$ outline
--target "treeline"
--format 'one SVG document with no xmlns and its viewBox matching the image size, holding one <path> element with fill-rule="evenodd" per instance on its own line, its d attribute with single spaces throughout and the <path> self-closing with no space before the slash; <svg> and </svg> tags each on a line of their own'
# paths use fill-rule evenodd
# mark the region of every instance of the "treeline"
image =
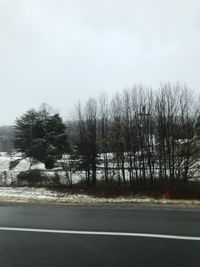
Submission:
<svg viewBox="0 0 200 267">
<path fill-rule="evenodd" d="M 171 182 L 187 181 L 192 176 L 192 172 L 195 168 L 195 163 L 199 160 L 200 147 L 199 138 L 200 132 L 199 99 L 185 86 L 179 84 L 173 85 L 167 84 L 163 84 L 160 89 L 155 91 L 151 89 L 147 90 L 140 86 L 136 86 L 130 90 L 124 90 L 121 94 L 117 93 L 109 100 L 107 96 L 103 94 L 97 99 L 90 98 L 83 106 L 80 102 L 76 107 L 76 111 L 73 120 L 67 123 L 67 132 L 70 145 L 70 155 L 67 159 L 65 166 L 69 178 L 73 172 L 80 171 L 84 173 L 86 182 L 88 186 L 96 185 L 97 179 L 107 184 L 116 180 L 119 186 L 126 184 L 132 186 L 141 185 L 144 187 L 150 187 Z"/>
<path fill-rule="evenodd" d="M 13 145 L 17 151 L 21 152 L 23 157 L 32 159 L 32 164 L 43 162 L 48 169 L 53 168 L 57 163 L 61 164 L 66 175 L 67 183 L 72 184 L 76 175 L 82 176 L 88 187 L 95 186 L 98 181 L 106 185 L 115 183 L 119 186 L 150 188 L 188 181 L 198 170 L 198 163 L 200 156 L 200 115 L 199 108 L 200 104 L 199 97 L 193 93 L 185 86 L 179 85 L 163 84 L 158 90 L 148 89 L 139 86 L 117 93 L 110 99 L 103 93 L 98 99 L 90 98 L 83 104 L 78 102 L 72 119 L 65 124 L 59 114 L 55 113 L 48 105 L 42 105 L 39 111 L 33 109 L 22 115 L 16 122 L 14 129 L 7 145 L 7 150 L 11 154 Z"/>
</svg>

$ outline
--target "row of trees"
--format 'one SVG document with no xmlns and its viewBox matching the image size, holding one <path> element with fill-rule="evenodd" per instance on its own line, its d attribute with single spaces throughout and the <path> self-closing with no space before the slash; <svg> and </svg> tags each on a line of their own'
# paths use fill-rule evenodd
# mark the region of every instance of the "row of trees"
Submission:
<svg viewBox="0 0 200 267">
<path fill-rule="evenodd" d="M 76 116 L 74 121 L 68 125 L 68 132 L 70 136 L 71 150 L 71 157 L 75 165 L 75 169 L 85 171 L 85 178 L 89 186 L 96 183 L 97 175 L 101 172 L 102 179 L 106 183 L 113 179 L 117 180 L 119 185 L 129 183 L 135 185 L 136 183 L 153 186 L 160 182 L 164 183 L 169 181 L 173 182 L 179 180 L 183 180 L 187 181 L 195 163 L 199 157 L 199 143 L 198 139 L 200 132 L 199 102 L 187 88 L 178 84 L 174 86 L 165 83 L 158 91 L 146 90 L 141 87 L 135 87 L 131 90 L 124 90 L 122 94 L 115 94 L 110 102 L 104 94 L 98 99 L 89 99 L 83 107 L 80 103 L 76 109 Z"/>
<path fill-rule="evenodd" d="M 188 88 L 179 84 L 173 85 L 165 84 L 157 91 L 144 89 L 140 86 L 129 90 L 124 90 L 121 94 L 116 93 L 110 101 L 104 93 L 99 99 L 90 98 L 83 106 L 80 102 L 76 107 L 75 117 L 65 125 L 58 114 L 51 115 L 46 109 L 38 111 L 30 111 L 16 121 L 15 134 L 15 147 L 24 153 L 26 157 L 31 157 L 45 163 L 46 167 L 52 168 L 55 161 L 61 158 L 62 154 L 69 154 L 63 166 L 69 178 L 71 173 L 79 171 L 84 174 L 88 186 L 96 185 L 98 177 L 106 184 L 114 180 L 118 182 L 119 186 L 123 184 L 148 186 L 152 187 L 159 183 L 182 181 L 187 181 L 199 157 L 200 149 L 199 144 L 200 128 L 199 101 Z"/>
</svg>

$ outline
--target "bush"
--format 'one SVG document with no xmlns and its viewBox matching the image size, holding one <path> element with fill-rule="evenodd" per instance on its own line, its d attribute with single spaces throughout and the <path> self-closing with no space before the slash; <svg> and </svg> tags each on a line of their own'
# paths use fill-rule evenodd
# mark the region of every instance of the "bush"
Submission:
<svg viewBox="0 0 200 267">
<path fill-rule="evenodd" d="M 52 169 L 54 166 L 55 161 L 53 157 L 54 156 L 49 156 L 51 155 L 47 156 L 46 160 L 44 162 L 46 170 L 47 169 Z"/>
<path fill-rule="evenodd" d="M 43 173 L 39 170 L 28 170 L 30 171 L 26 171 L 20 172 L 17 176 L 17 181 L 19 185 L 26 185 L 33 186 L 38 185 L 43 185 L 47 184 L 48 180 L 48 177 Z"/>
</svg>

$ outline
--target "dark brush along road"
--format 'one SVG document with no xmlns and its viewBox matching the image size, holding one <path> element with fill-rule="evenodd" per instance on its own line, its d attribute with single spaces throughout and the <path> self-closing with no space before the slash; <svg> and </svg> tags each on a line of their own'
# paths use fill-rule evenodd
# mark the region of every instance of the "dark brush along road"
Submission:
<svg viewBox="0 0 200 267">
<path fill-rule="evenodd" d="M 4 204 L 0 204 L 0 267 L 67 267 L 83 266 L 88 267 L 102 267 L 107 266 L 112 267 L 139 266 L 157 267 L 187 267 L 200 266 L 200 208 L 185 207 L 126 205 L 47 205 Z"/>
</svg>

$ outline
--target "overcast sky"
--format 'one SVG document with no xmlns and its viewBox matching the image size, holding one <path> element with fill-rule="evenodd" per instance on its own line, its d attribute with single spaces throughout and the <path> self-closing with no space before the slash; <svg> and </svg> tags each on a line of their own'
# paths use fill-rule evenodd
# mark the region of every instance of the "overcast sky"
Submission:
<svg viewBox="0 0 200 267">
<path fill-rule="evenodd" d="M 184 82 L 196 91 L 200 91 L 200 0 L 194 0 L 49 0 L 0 0 L 0 125 L 12 124 L 16 118 L 31 107 L 39 108 L 40 104 L 46 102 L 60 110 L 63 117 L 68 115 L 77 101 L 82 100 L 90 96 L 98 96 L 101 91 L 111 92 L 132 86 L 136 83 L 142 83 L 147 86 L 158 87 L 161 81 Z"/>
</svg>

